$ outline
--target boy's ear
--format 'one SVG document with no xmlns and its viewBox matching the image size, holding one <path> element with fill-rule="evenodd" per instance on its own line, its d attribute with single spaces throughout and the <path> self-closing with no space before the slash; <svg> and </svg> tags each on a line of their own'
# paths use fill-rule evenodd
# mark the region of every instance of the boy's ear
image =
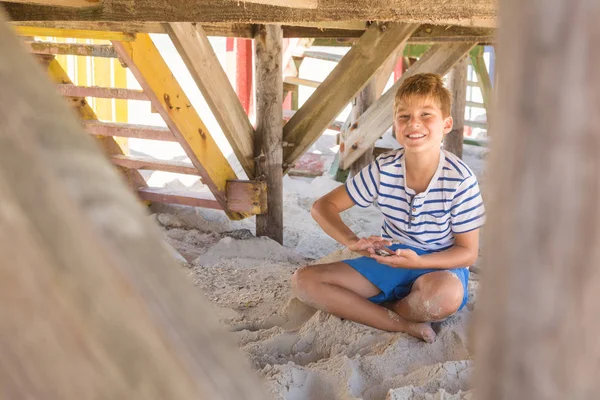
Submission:
<svg viewBox="0 0 600 400">
<path fill-rule="evenodd" d="M 451 132 L 453 127 L 453 118 L 450 116 L 444 120 L 444 131 L 443 129 L 444 134 L 447 134 Z"/>
</svg>

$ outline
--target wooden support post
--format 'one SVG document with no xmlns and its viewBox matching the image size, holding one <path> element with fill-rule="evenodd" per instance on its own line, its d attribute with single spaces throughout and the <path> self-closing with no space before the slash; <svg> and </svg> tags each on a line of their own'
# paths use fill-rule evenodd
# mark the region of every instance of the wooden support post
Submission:
<svg viewBox="0 0 600 400">
<path fill-rule="evenodd" d="M 492 119 L 492 129 L 495 133 L 489 160 L 488 191 L 485 195 L 488 218 L 485 230 L 484 272 L 480 295 L 477 301 L 476 329 L 473 336 L 476 342 L 475 398 L 489 400 L 596 399 L 600 390 L 598 375 L 600 312 L 600 209 L 597 204 L 600 194 L 600 116 L 598 112 L 600 85 L 600 53 L 594 50 L 600 41 L 600 9 L 595 1 L 550 0 L 542 2 L 523 2 L 519 0 L 502 0 L 500 13 L 498 114 L 503 117 Z"/>
<path fill-rule="evenodd" d="M 0 291 L 2 298 L 0 305 L 0 384 L 3 399 L 168 399 L 261 400 L 267 397 L 231 338 L 219 325 L 204 297 L 180 271 L 162 241 L 162 236 L 94 143 L 83 131 L 77 120 L 5 24 L 0 12 L 0 53 L 11 57 L 0 57 L 0 230 Z"/>
<path fill-rule="evenodd" d="M 351 124 L 354 124 L 358 119 L 377 99 L 377 79 L 373 79 L 358 95 L 356 98 L 351 111 Z M 353 176 L 360 172 L 364 167 L 370 164 L 373 160 L 373 150 L 374 144 L 371 148 L 366 150 L 352 165 L 350 169 L 350 176 Z"/>
<path fill-rule="evenodd" d="M 456 63 L 474 47 L 477 43 L 451 43 L 447 44 L 436 44 L 428 51 L 412 66 L 402 76 L 393 86 L 360 117 L 355 129 L 345 144 L 340 163 L 341 169 L 346 169 L 376 141 L 393 123 L 393 104 L 396 91 L 405 79 L 415 74 L 425 72 L 434 72 L 442 75 L 449 71 L 452 67 Z"/>
<path fill-rule="evenodd" d="M 465 57 L 453 67 L 450 80 L 450 88 L 452 95 L 452 106 L 451 115 L 453 119 L 453 126 L 452 130 L 444 139 L 444 149 L 453 153 L 462 159 L 463 148 L 466 96 L 468 59 Z"/>
<path fill-rule="evenodd" d="M 170 37 L 186 65 L 192 77 L 200 89 L 210 108 L 218 122 L 245 172 L 250 179 L 254 179 L 254 151 L 253 147 L 254 131 L 247 115 L 229 81 L 205 33 L 199 25 L 188 23 L 171 23 L 166 26 Z"/>
<path fill-rule="evenodd" d="M 281 27 L 276 25 L 259 26 L 255 40 L 256 62 L 256 100 L 257 120 L 256 137 L 254 149 L 257 161 L 256 168 L 256 176 L 258 180 L 263 176 L 267 183 L 267 213 L 256 216 L 256 236 L 267 236 L 283 244 L 283 166 L 282 123 L 283 113 L 282 106 L 283 86 L 281 70 L 282 56 L 282 34 Z"/>
<path fill-rule="evenodd" d="M 223 208 L 227 210 L 226 191 L 227 181 L 237 179 L 236 175 L 203 122 L 165 62 L 148 34 L 138 34 L 136 40 L 132 42 L 113 42 L 116 51 L 129 68 L 132 73 L 148 96 L 153 105 L 184 149 L 193 164 L 199 171 L 202 177 L 202 181 L 208 186 L 215 198 Z M 230 219 L 242 219 L 251 215 L 247 214 L 226 211 Z"/>
<path fill-rule="evenodd" d="M 295 145 L 284 150 L 284 161 L 290 166 L 314 143 L 330 123 L 339 113 L 358 93 L 369 81 L 383 63 L 414 31 L 419 26 L 416 24 L 390 23 L 388 24 L 372 24 L 355 45 L 338 64 L 325 80 L 295 115 L 284 127 L 284 140 Z"/>
</svg>

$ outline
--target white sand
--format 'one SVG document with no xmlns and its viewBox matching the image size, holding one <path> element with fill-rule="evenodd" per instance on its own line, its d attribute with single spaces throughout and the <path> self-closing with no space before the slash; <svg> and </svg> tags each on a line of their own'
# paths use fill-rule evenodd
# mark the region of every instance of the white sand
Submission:
<svg viewBox="0 0 600 400">
<path fill-rule="evenodd" d="M 311 180 L 286 177 L 284 193 L 284 247 L 267 238 L 254 238 L 254 219 L 233 222 L 217 211 L 185 207 L 159 206 L 154 217 L 165 229 L 165 240 L 185 258 L 191 279 L 203 290 L 219 318 L 229 327 L 243 351 L 249 358 L 275 399 L 383 399 L 398 400 L 471 399 L 469 380 L 472 368 L 467 336 L 469 317 L 475 301 L 478 275 L 474 272 L 469 287 L 469 304 L 456 315 L 433 328 L 438 332 L 436 343 L 427 344 L 405 334 L 388 333 L 337 318 L 321 311 L 317 312 L 292 298 L 289 281 L 291 275 L 298 267 L 311 263 L 347 258 L 348 253 L 324 234 L 310 216 L 309 210 L 315 199 L 338 185 L 327 176 Z M 366 210 L 354 207 L 342 216 L 358 235 L 379 234 L 380 214 L 373 206 Z M 465 160 L 481 178 L 485 150 L 466 145 Z"/>
</svg>

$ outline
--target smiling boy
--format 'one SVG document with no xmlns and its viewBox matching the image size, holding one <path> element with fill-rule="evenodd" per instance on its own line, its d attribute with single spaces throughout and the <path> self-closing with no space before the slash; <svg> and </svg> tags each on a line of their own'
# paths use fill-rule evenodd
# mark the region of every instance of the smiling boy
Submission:
<svg viewBox="0 0 600 400">
<path fill-rule="evenodd" d="M 418 74 L 406 79 L 396 93 L 394 108 L 394 125 L 397 139 L 402 148 L 382 155 L 341 186 L 317 200 L 310 213 L 327 234 L 349 249 L 364 256 L 355 259 L 300 268 L 293 274 L 292 285 L 299 299 L 310 305 L 338 316 L 382 330 L 407 333 L 431 343 L 436 339 L 430 322 L 442 320 L 463 308 L 467 300 L 468 267 L 474 263 L 478 255 L 479 229 L 483 224 L 485 211 L 475 175 L 458 157 L 441 149 L 443 137 L 452 130 L 451 97 L 440 76 L 435 74 Z M 339 213 L 354 206 L 367 207 L 374 203 L 383 214 L 382 235 L 359 238 L 342 220 Z"/>
</svg>

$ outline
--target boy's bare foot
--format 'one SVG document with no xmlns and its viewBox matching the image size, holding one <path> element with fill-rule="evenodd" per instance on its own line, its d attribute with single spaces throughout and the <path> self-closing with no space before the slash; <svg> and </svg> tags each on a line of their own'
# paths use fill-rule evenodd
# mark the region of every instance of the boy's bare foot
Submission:
<svg viewBox="0 0 600 400">
<path fill-rule="evenodd" d="M 432 328 L 430 323 L 420 323 L 408 322 L 408 328 L 407 333 L 413 336 L 421 339 L 428 343 L 434 343 L 436 336 L 436 334 Z"/>
</svg>

